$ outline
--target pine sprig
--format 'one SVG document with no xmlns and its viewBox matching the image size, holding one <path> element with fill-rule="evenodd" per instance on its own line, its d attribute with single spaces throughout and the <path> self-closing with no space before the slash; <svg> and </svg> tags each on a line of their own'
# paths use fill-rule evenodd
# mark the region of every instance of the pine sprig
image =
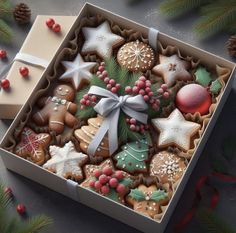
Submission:
<svg viewBox="0 0 236 233">
<path fill-rule="evenodd" d="M 228 26 L 229 25 L 236 20 L 236 1 L 234 0 L 230 0 L 226 1 L 222 0 L 212 2 L 201 9 L 202 16 L 194 26 L 194 30 L 196 33 L 200 38 L 204 38 L 210 36 L 211 36 L 221 31 L 224 31 Z"/>
<path fill-rule="evenodd" d="M 12 41 L 13 33 L 12 29 L 6 24 L 6 22 L 1 19 L 0 20 L 0 40 L 5 43 L 10 43 Z"/>
<path fill-rule="evenodd" d="M 213 212 L 204 208 L 202 208 L 198 210 L 197 215 L 196 215 L 201 227 L 204 231 L 204 232 L 213 233 L 236 233 L 236 229 L 235 229 L 223 220 L 217 215 Z"/>
<path fill-rule="evenodd" d="M 1 19 L 5 19 L 8 20 L 12 15 L 13 8 L 11 2 L 8 0 L 1 0 L 0 3 L 0 17 Z"/>
</svg>

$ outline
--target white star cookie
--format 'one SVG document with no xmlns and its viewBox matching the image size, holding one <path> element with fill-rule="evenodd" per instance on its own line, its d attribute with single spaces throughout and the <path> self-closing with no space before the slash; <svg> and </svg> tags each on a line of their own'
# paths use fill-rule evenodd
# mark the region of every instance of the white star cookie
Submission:
<svg viewBox="0 0 236 233">
<path fill-rule="evenodd" d="M 51 157 L 42 167 L 53 172 L 60 176 L 61 176 L 67 179 L 71 178 L 70 179 L 78 181 L 82 179 L 83 177 L 81 166 L 87 161 L 88 157 L 87 155 L 76 151 L 75 148 L 74 144 L 70 141 L 69 142 L 65 144 L 63 148 L 54 145 L 49 147 L 49 150 Z"/>
<path fill-rule="evenodd" d="M 58 79 L 61 80 L 68 80 L 72 81 L 73 84 L 75 89 L 78 89 L 80 85 L 82 80 L 85 79 L 89 81 L 91 79 L 92 75 L 91 71 L 93 67 L 98 63 L 94 62 L 84 62 L 84 61 L 80 54 L 78 52 L 78 54 L 74 60 L 75 61 L 62 61 L 63 66 L 67 69 L 66 70 L 64 74 Z"/>
<path fill-rule="evenodd" d="M 96 28 L 87 27 L 83 27 L 82 30 L 83 34 L 85 38 L 85 42 L 82 49 L 82 53 L 86 54 L 89 53 L 96 53 L 101 57 L 105 59 L 111 57 L 112 53 L 112 49 L 120 45 L 124 42 L 124 38 L 113 33 L 112 32 L 110 28 L 109 23 L 106 21 L 100 25 Z"/>
<path fill-rule="evenodd" d="M 177 80 L 184 80 L 182 81 L 192 80 L 192 75 L 187 71 L 190 67 L 190 63 L 189 63 L 186 61 L 180 59 L 177 55 L 173 55 L 169 57 L 163 56 L 164 55 L 159 55 L 159 58 L 160 64 L 157 65 L 152 69 L 155 74 L 163 76 L 164 81 L 169 87 L 173 85 Z"/>
<path fill-rule="evenodd" d="M 194 122 L 188 121 L 187 122 L 181 113 L 178 109 L 175 109 L 170 115 L 168 118 L 160 118 L 152 119 L 152 123 L 156 129 L 160 132 L 158 143 L 158 146 L 161 147 L 173 146 L 174 145 L 185 151 L 189 150 L 191 145 L 191 137 L 197 133 L 201 126 L 201 125 Z"/>
</svg>

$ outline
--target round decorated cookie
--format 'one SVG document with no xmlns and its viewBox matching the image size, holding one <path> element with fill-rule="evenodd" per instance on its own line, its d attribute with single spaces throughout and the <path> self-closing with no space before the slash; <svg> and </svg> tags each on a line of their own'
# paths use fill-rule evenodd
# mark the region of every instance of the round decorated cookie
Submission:
<svg viewBox="0 0 236 233">
<path fill-rule="evenodd" d="M 188 84 L 181 88 L 178 92 L 176 96 L 176 105 L 179 110 L 184 113 L 194 113 L 198 112 L 202 115 L 207 114 L 212 103 L 212 99 L 210 94 L 205 87 L 202 86 L 198 84 Z"/>
<path fill-rule="evenodd" d="M 120 65 L 125 68 L 131 71 L 139 71 L 144 72 L 147 70 L 152 68 L 154 64 L 155 59 L 154 58 L 154 52 L 152 48 L 147 44 L 144 43 L 137 40 L 136 41 L 130 42 L 127 43 L 120 48 L 117 55 L 117 60 Z"/>
<path fill-rule="evenodd" d="M 124 203 L 124 197 L 127 193 L 129 191 L 129 187 L 132 183 L 130 176 L 126 173 L 122 171 L 115 170 L 110 159 L 107 159 L 99 165 L 85 165 L 84 170 L 86 177 L 85 181 L 81 183 L 82 186 L 100 194 L 120 203 Z"/>
<path fill-rule="evenodd" d="M 156 185 L 152 185 L 148 187 L 142 184 L 137 187 L 138 188 L 132 189 L 131 190 L 131 191 L 127 197 L 127 202 L 132 206 L 135 211 L 148 217 L 155 219 L 155 215 L 156 217 L 161 211 L 161 205 L 163 205 L 167 204 L 169 199 L 168 196 L 167 192 L 165 190 L 157 189 Z"/>
<path fill-rule="evenodd" d="M 178 181 L 182 176 L 186 168 L 185 160 L 181 158 L 174 154 L 167 151 L 163 151 L 159 153 L 153 156 L 153 157 L 150 164 L 150 175 L 153 176 L 157 176 L 161 182 L 161 183 L 165 183 L 169 182 L 174 183 Z"/>
</svg>

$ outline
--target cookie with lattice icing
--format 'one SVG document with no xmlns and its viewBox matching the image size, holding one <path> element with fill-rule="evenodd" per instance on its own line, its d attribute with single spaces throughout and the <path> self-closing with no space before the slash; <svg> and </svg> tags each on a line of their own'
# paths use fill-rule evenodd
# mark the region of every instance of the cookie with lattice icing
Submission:
<svg viewBox="0 0 236 233">
<path fill-rule="evenodd" d="M 37 134 L 31 129 L 27 127 L 25 127 L 22 132 L 20 137 L 20 141 L 16 146 L 14 150 L 15 154 L 16 154 L 21 157 L 25 158 L 39 165 L 41 165 L 45 162 L 46 156 L 47 154 L 46 149 L 50 143 L 51 139 L 51 136 L 47 133 L 43 133 Z"/>
<path fill-rule="evenodd" d="M 175 109 L 169 116 L 168 118 L 158 118 L 152 119 L 152 123 L 155 129 L 156 129 L 160 132 L 157 144 L 159 146 L 158 147 L 162 148 L 170 146 L 176 146 L 184 151 L 186 151 L 190 149 L 191 145 L 191 140 L 194 135 L 196 135 L 201 127 L 201 125 L 195 122 L 189 121 L 186 120 L 182 114 L 178 109 Z"/>
<path fill-rule="evenodd" d="M 160 75 L 163 77 L 164 81 L 169 87 L 174 85 L 174 84 L 177 80 L 181 80 L 185 81 L 192 80 L 193 78 L 191 74 L 187 71 L 190 69 L 190 63 L 184 60 L 180 59 L 177 55 L 173 55 L 169 57 L 159 54 L 159 60 L 160 64 L 156 65 L 152 70 L 155 74 Z"/>
<path fill-rule="evenodd" d="M 147 44 L 139 41 L 140 40 L 136 40 L 136 41 L 129 42 L 123 45 L 119 50 L 117 56 L 117 60 L 120 65 L 125 68 L 131 71 L 139 71 L 144 72 L 152 68 L 154 64 L 155 59 L 154 58 L 154 52 L 152 48 Z"/>
<path fill-rule="evenodd" d="M 80 152 L 77 152 L 74 145 L 71 141 L 70 141 L 63 146 L 64 147 L 60 147 L 53 145 L 49 147 L 49 150 L 51 157 L 42 167 L 46 169 L 57 174 L 58 175 L 67 179 L 71 179 L 76 181 L 80 181 L 83 177 L 83 175 L 81 167 L 88 159 L 87 155 Z"/>
<path fill-rule="evenodd" d="M 162 151 L 157 154 L 153 156 L 150 165 L 150 175 L 153 176 L 157 176 L 161 182 L 161 183 L 165 183 L 169 182 L 174 183 L 178 181 L 182 176 L 186 168 L 185 160 L 181 158 L 174 154 L 167 151 Z"/>
</svg>

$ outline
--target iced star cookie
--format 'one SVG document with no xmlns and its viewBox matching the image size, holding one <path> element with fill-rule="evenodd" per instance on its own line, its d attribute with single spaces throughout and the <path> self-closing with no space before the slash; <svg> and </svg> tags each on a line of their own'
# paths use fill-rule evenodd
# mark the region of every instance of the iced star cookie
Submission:
<svg viewBox="0 0 236 233">
<path fill-rule="evenodd" d="M 131 190 L 131 191 L 127 197 L 126 199 L 128 203 L 132 206 L 135 211 L 148 217 L 153 218 L 161 212 L 161 205 L 163 205 L 167 204 L 169 199 L 168 196 L 167 192 L 164 190 L 157 189 L 156 185 L 152 185 L 148 187 L 142 184 L 137 187 L 138 188 L 132 189 Z"/>
<path fill-rule="evenodd" d="M 49 150 L 51 157 L 42 167 L 58 175 L 67 179 L 71 179 L 76 181 L 80 181 L 83 177 L 81 166 L 88 160 L 88 156 L 80 152 L 77 152 L 74 145 L 71 141 L 67 142 L 63 147 L 59 147 L 54 145 L 49 147 Z"/>
<path fill-rule="evenodd" d="M 83 126 L 79 129 L 75 130 L 74 134 L 76 138 L 80 143 L 80 147 L 83 152 L 86 153 L 87 153 L 88 147 L 91 142 L 96 134 L 102 123 L 103 119 L 102 117 L 98 115 L 96 118 L 89 118 L 88 121 L 88 125 Z M 109 147 L 108 138 L 105 136 L 101 142 L 94 155 L 95 156 L 100 156 L 105 158 L 110 156 L 109 151 Z"/>
<path fill-rule="evenodd" d="M 45 133 L 36 134 L 34 131 L 27 127 L 25 127 L 22 132 L 20 137 L 20 141 L 16 146 L 14 150 L 14 151 L 17 155 L 21 157 L 29 160 L 39 165 L 41 165 L 45 162 L 46 156 L 46 149 L 49 145 L 51 140 L 51 136 L 49 134 Z"/>
<path fill-rule="evenodd" d="M 149 158 L 148 153 L 149 150 L 147 141 L 144 138 L 143 140 L 135 141 L 136 142 L 127 143 L 123 146 L 122 147 L 122 151 L 115 155 L 114 158 L 117 162 L 116 167 L 125 171 L 129 173 L 133 173 L 138 172 L 142 173 L 143 172 L 147 172 L 147 168 L 146 163 Z"/>
<path fill-rule="evenodd" d="M 82 48 L 82 53 L 85 54 L 91 53 L 95 53 L 99 56 L 104 59 L 108 58 L 112 56 L 113 49 L 118 47 L 119 46 L 124 43 L 124 38 L 113 33 L 112 32 L 110 28 L 109 24 L 106 20 L 96 28 L 88 27 L 83 27 L 82 30 L 85 40 L 84 44 Z"/>
<path fill-rule="evenodd" d="M 108 198 L 112 199 L 112 200 L 120 203 L 124 203 L 124 197 L 127 193 L 129 191 L 129 187 L 132 183 L 132 181 L 129 177 L 128 174 L 122 171 L 114 170 L 111 159 L 107 159 L 99 165 L 98 166 L 94 165 L 85 165 L 84 170 L 86 176 L 86 180 L 80 184 L 82 185 L 82 186 L 107 197 Z"/>
<path fill-rule="evenodd" d="M 152 48 L 147 44 L 144 43 L 137 40 L 132 42 L 127 43 L 120 48 L 117 55 L 117 60 L 120 65 L 125 68 L 131 71 L 139 71 L 144 72 L 153 67 L 155 59 L 154 58 L 154 52 Z"/>
<path fill-rule="evenodd" d="M 91 79 L 92 75 L 91 70 L 95 67 L 97 63 L 95 62 L 84 62 L 84 61 L 80 54 L 78 52 L 78 54 L 74 60 L 72 61 L 63 61 L 61 62 L 65 68 L 66 70 L 59 78 L 59 80 L 67 80 L 71 81 L 73 85 L 76 90 L 79 88 L 82 83 L 82 81 L 86 80 L 88 81 Z"/>
<path fill-rule="evenodd" d="M 159 179 L 162 184 L 169 182 L 174 183 L 178 181 L 182 176 L 186 168 L 185 160 L 181 158 L 174 154 L 167 151 L 163 151 L 153 156 L 150 165 L 150 175 L 153 176 L 157 176 Z"/>
<path fill-rule="evenodd" d="M 177 55 L 173 55 L 169 57 L 165 56 L 164 56 L 160 54 L 159 57 L 160 64 L 156 65 L 152 70 L 155 74 L 160 75 L 163 77 L 164 81 L 169 87 L 173 85 L 178 80 L 184 80 L 182 81 L 192 80 L 193 78 L 191 74 L 187 71 L 190 69 L 190 63 L 186 61 L 180 59 Z"/>
<path fill-rule="evenodd" d="M 152 124 L 160 133 L 157 145 L 161 148 L 171 146 L 176 146 L 185 151 L 189 150 L 191 146 L 191 139 L 198 131 L 201 127 L 201 125 L 197 123 L 185 120 L 184 116 L 181 113 L 178 109 L 175 109 L 169 116 L 168 118 L 158 118 L 152 119 Z"/>
</svg>

